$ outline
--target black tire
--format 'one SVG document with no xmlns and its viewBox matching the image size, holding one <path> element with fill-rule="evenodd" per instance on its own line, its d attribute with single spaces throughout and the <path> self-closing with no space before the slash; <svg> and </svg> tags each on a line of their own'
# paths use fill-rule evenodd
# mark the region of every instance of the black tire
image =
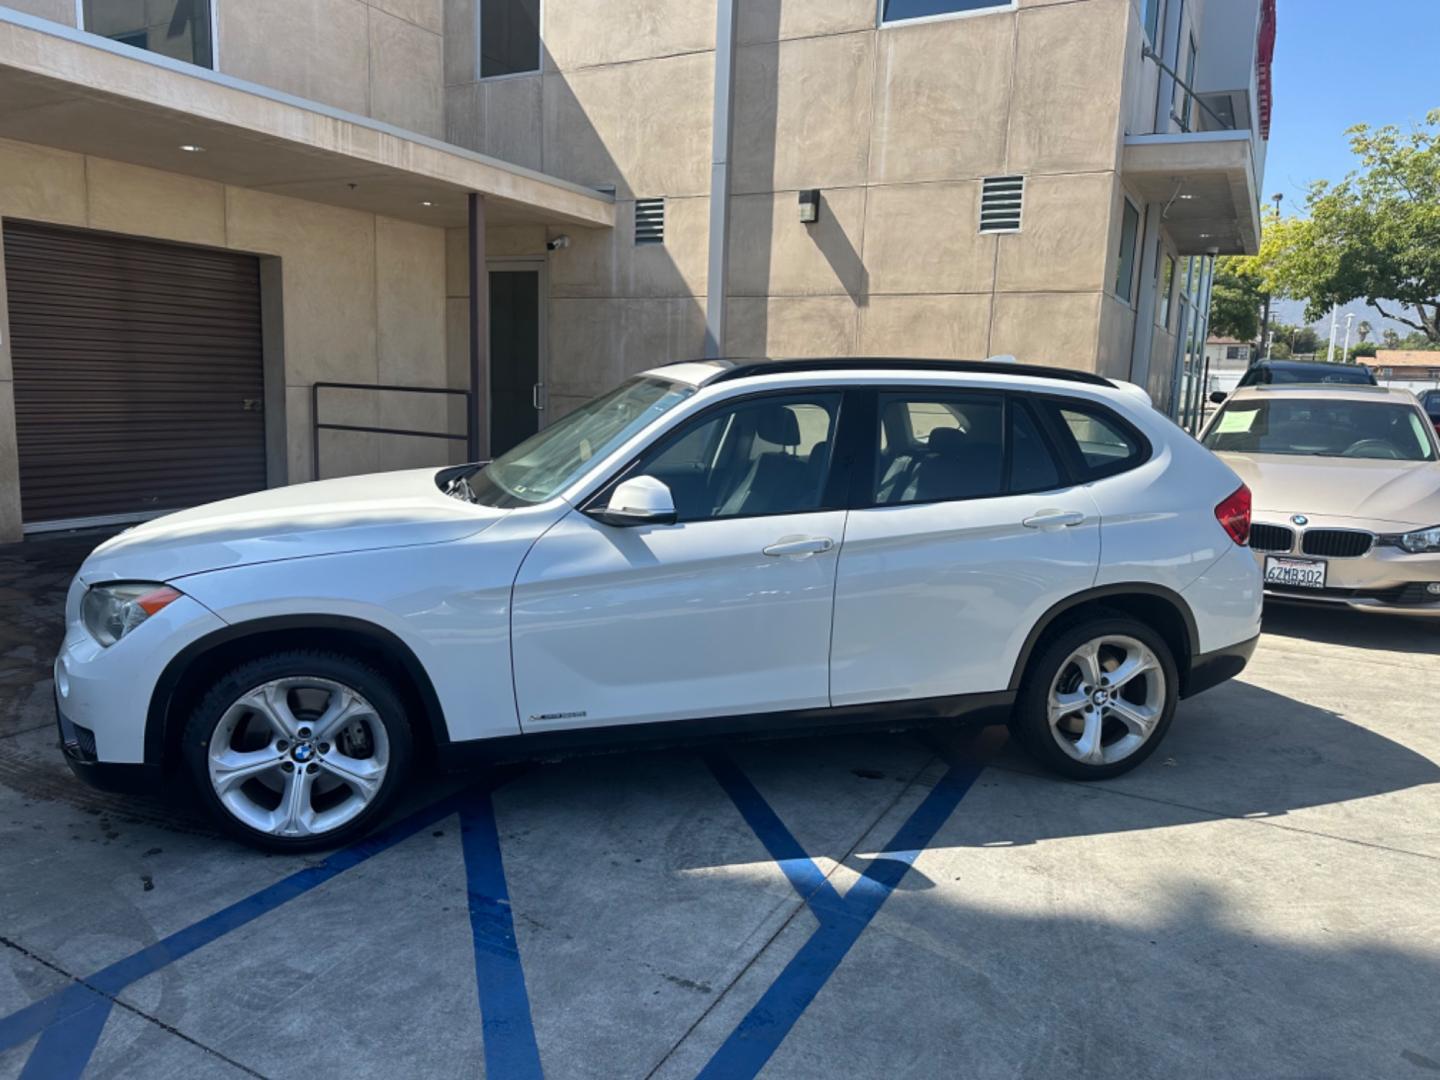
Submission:
<svg viewBox="0 0 1440 1080">
<path fill-rule="evenodd" d="M 287 650 L 248 661 L 227 672 L 209 687 L 188 721 L 182 735 L 181 754 L 202 803 L 228 833 L 254 847 L 273 852 L 296 853 L 335 848 L 352 841 L 373 827 L 392 803 L 409 770 L 415 743 L 402 701 L 388 679 L 372 667 L 344 655 L 317 651 Z M 263 831 L 243 821 L 224 804 L 211 782 L 209 754 L 212 737 L 232 706 L 251 691 L 273 681 L 293 678 L 326 680 L 358 693 L 374 710 L 365 714 L 365 728 L 377 721 L 383 727 L 387 764 L 377 791 L 354 817 L 324 832 L 307 836 L 285 836 Z"/>
<path fill-rule="evenodd" d="M 1009 725 L 1012 736 L 1045 768 L 1066 777 L 1082 780 L 1102 780 L 1127 773 L 1147 759 L 1163 740 L 1174 717 L 1178 698 L 1179 677 L 1173 654 L 1163 638 L 1147 624 L 1122 614 L 1089 617 L 1063 630 L 1033 656 L 1027 668 Z M 1145 646 L 1157 658 L 1164 687 L 1154 694 L 1161 702 L 1159 716 L 1144 741 L 1120 760 L 1103 764 L 1082 762 L 1061 747 L 1057 739 L 1068 736 L 1052 731 L 1049 721 L 1050 692 L 1074 652 L 1093 640 L 1112 637 L 1131 638 Z M 1116 721 L 1107 721 L 1108 742 L 1114 743 L 1123 730 L 1115 728 Z"/>
</svg>

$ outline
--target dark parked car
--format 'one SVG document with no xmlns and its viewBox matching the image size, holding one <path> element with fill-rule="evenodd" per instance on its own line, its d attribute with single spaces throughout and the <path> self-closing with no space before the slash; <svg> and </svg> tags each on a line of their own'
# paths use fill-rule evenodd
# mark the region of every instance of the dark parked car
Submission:
<svg viewBox="0 0 1440 1080">
<path fill-rule="evenodd" d="M 1421 403 L 1435 428 L 1440 433 L 1440 389 L 1426 390 L 1420 394 Z"/>
<path fill-rule="evenodd" d="M 1366 365 L 1309 361 L 1278 360 L 1261 360 L 1250 367 L 1243 375 L 1237 388 L 1261 385 L 1307 384 L 1377 385 L 1373 372 Z M 1210 400 L 1217 404 L 1224 402 L 1227 396 L 1224 392 L 1211 393 Z"/>
</svg>

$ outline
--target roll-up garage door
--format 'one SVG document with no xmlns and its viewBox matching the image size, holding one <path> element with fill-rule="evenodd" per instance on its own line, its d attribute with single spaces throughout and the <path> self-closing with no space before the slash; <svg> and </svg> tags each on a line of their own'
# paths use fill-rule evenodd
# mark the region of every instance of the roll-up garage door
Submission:
<svg viewBox="0 0 1440 1080">
<path fill-rule="evenodd" d="M 264 488 L 266 481 L 262 339 L 258 261 L 256 257 L 7 220 L 3 233 L 13 361 L 22 517 L 27 526 L 178 509 Z"/>
</svg>

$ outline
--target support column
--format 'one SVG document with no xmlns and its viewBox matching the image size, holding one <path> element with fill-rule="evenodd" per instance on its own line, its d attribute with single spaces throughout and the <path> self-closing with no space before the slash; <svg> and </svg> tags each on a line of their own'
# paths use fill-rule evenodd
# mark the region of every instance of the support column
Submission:
<svg viewBox="0 0 1440 1080">
<path fill-rule="evenodd" d="M 1140 280 L 1130 370 L 1130 381 L 1148 391 L 1148 386 L 1155 329 L 1155 318 L 1158 294 L 1162 219 L 1162 207 L 1157 203 L 1149 203 L 1147 207 L 1144 222 Z"/>
<path fill-rule="evenodd" d="M 488 397 L 486 378 L 489 369 L 490 323 L 484 198 L 476 193 L 470 193 L 468 219 L 469 313 L 469 384 L 470 398 L 467 422 L 469 437 L 467 444 L 467 457 L 472 463 L 482 460 L 481 432 L 484 426 Z"/>
<path fill-rule="evenodd" d="M 712 121 L 712 171 L 710 191 L 710 218 L 706 321 L 705 356 L 712 359 L 722 356 L 725 346 L 729 248 L 732 130 L 735 89 L 735 31 L 738 0 L 717 0 L 717 17 L 715 86 Z"/>
</svg>

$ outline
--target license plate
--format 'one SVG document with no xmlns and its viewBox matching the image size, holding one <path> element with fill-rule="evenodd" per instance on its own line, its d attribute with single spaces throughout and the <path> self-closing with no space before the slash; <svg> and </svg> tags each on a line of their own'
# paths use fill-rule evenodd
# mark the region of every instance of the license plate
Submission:
<svg viewBox="0 0 1440 1080">
<path fill-rule="evenodd" d="M 1272 585 L 1301 588 L 1324 589 L 1326 585 L 1327 563 L 1323 560 L 1316 560 L 1269 556 L 1265 560 L 1264 580 L 1267 585 Z"/>
</svg>

